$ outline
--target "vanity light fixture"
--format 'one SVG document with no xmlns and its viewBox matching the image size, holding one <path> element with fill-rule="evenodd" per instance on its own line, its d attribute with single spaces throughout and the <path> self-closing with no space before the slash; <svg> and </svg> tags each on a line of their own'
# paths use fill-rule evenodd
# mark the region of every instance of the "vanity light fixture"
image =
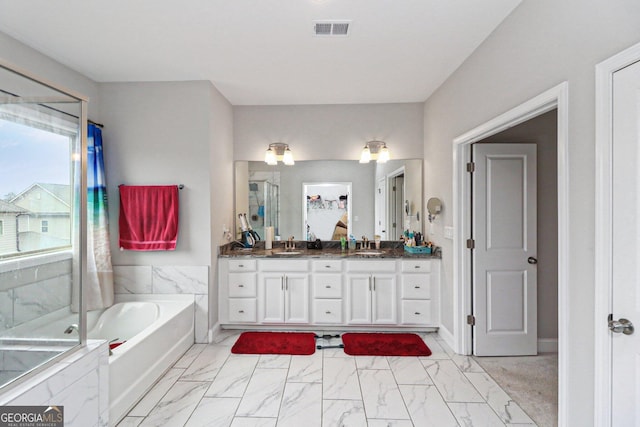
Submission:
<svg viewBox="0 0 640 427">
<path fill-rule="evenodd" d="M 273 143 L 269 145 L 268 149 L 265 153 L 265 162 L 270 165 L 277 165 L 277 161 L 281 161 L 286 165 L 293 165 L 295 164 L 292 152 L 287 144 L 283 143 Z"/>
<path fill-rule="evenodd" d="M 378 164 L 387 162 L 390 158 L 389 150 L 385 142 L 381 141 L 374 140 L 366 143 L 361 154 L 359 162 L 362 163 L 368 163 L 372 160 L 376 160 Z"/>
</svg>

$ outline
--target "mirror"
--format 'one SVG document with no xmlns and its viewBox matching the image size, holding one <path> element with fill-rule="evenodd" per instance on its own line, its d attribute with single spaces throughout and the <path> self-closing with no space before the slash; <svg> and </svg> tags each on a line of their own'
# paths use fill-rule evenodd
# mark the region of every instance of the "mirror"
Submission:
<svg viewBox="0 0 640 427">
<path fill-rule="evenodd" d="M 305 221 L 307 199 L 304 186 L 325 183 L 351 183 L 351 188 L 347 203 L 350 213 L 348 232 L 359 239 L 363 236 L 370 238 L 377 234 L 384 240 L 398 240 L 405 229 L 423 232 L 420 213 L 423 209 L 422 202 L 422 159 L 409 159 L 405 160 L 391 160 L 383 164 L 373 162 L 362 164 L 355 160 L 324 160 L 298 161 L 292 166 L 279 165 L 271 166 L 261 161 L 235 161 L 235 219 L 238 213 L 246 213 L 252 227 L 262 238 L 265 226 L 274 226 L 275 234 L 283 239 L 293 235 L 296 240 L 307 239 Z M 236 224 L 236 237 L 239 237 L 240 224 Z"/>
<path fill-rule="evenodd" d="M 442 208 L 442 204 L 439 198 L 430 198 L 427 203 L 427 209 L 429 214 L 434 216 L 440 214 Z"/>
</svg>

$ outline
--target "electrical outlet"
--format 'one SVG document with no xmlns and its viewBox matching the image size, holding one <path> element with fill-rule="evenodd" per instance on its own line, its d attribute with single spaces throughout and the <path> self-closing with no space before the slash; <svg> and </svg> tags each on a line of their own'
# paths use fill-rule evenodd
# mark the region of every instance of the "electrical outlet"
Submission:
<svg viewBox="0 0 640 427">
<path fill-rule="evenodd" d="M 444 229 L 444 237 L 448 239 L 453 239 L 453 227 L 451 226 L 445 226 Z"/>
</svg>

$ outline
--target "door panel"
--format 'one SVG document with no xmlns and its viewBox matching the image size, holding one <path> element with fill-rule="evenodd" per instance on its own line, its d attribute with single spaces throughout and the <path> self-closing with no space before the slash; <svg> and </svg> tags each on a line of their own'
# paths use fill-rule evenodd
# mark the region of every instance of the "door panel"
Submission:
<svg viewBox="0 0 640 427">
<path fill-rule="evenodd" d="M 347 276 L 348 304 L 347 323 L 352 324 L 370 324 L 372 319 L 371 306 L 371 294 L 370 285 L 371 287 L 370 275 L 366 274 L 356 275 L 358 274 L 351 274 Z"/>
<path fill-rule="evenodd" d="M 529 257 L 536 258 L 536 144 L 474 144 L 472 148 L 475 171 L 472 176 L 472 227 L 475 246 L 472 257 L 473 267 L 474 354 L 481 356 L 537 355 L 537 278 L 535 265 L 527 262 Z"/>
<path fill-rule="evenodd" d="M 280 323 L 284 322 L 284 299 L 283 297 L 284 279 L 282 274 L 261 274 L 260 285 L 263 287 L 262 292 L 263 297 L 261 310 L 262 318 L 260 319 L 262 323 Z"/>
<path fill-rule="evenodd" d="M 287 274 L 285 278 L 285 290 L 286 299 L 285 303 L 286 311 L 286 316 L 285 321 L 289 323 L 309 323 L 309 291 L 308 274 Z"/>
<path fill-rule="evenodd" d="M 373 276 L 373 294 L 372 292 L 373 311 L 372 315 L 373 323 L 378 324 L 396 324 L 396 284 L 395 276 L 389 275 L 381 275 L 377 274 Z"/>
<path fill-rule="evenodd" d="M 626 318 L 638 327 L 640 323 L 640 171 L 638 167 L 640 163 L 640 61 L 613 74 L 613 118 L 612 161 L 612 272 L 612 315 L 614 320 Z M 640 406 L 637 401 L 640 397 L 640 332 L 636 331 L 631 335 L 620 333 L 612 333 L 612 426 L 640 426 Z"/>
</svg>

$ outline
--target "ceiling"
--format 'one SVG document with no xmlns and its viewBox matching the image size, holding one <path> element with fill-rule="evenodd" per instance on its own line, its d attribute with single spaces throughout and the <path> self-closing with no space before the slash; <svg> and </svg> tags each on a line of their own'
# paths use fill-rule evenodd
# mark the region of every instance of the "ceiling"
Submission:
<svg viewBox="0 0 640 427">
<path fill-rule="evenodd" d="M 0 31 L 5 33 L 98 82 L 165 81 L 208 80 L 234 105 L 276 105 L 422 102 L 427 99 L 464 61 L 522 0 L 111 0 L 107 1 L 91 0 L 0 0 Z M 349 35 L 341 37 L 315 36 L 314 20 L 350 20 Z"/>
</svg>

